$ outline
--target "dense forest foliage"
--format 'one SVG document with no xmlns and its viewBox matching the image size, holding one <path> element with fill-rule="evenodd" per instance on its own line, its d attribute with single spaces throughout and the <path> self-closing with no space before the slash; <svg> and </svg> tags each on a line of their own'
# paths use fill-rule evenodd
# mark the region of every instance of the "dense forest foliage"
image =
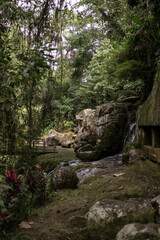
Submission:
<svg viewBox="0 0 160 240">
<path fill-rule="evenodd" d="M 0 137 L 1 149 L 6 149 L 1 158 L 2 172 L 16 164 L 20 167 L 29 165 L 32 158 L 31 144 L 32 140 L 36 139 L 53 127 L 61 131 L 62 122 L 65 128 L 74 128 L 75 114 L 85 108 L 94 108 L 98 105 L 112 101 L 123 100 L 130 96 L 138 96 L 141 102 L 145 101 L 151 90 L 160 53 L 160 0 L 80 0 L 75 2 L 67 0 L 3 0 L 0 4 Z"/>
</svg>

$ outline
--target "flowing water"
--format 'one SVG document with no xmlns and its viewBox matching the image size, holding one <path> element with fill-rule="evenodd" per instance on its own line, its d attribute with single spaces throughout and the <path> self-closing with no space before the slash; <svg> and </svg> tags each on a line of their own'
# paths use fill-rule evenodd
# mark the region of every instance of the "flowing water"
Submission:
<svg viewBox="0 0 160 240">
<path fill-rule="evenodd" d="M 136 127 L 136 123 L 132 123 L 131 125 L 130 123 L 129 129 L 125 137 L 123 145 L 123 150 L 124 148 L 128 142 L 134 142 L 135 138 Z"/>
<path fill-rule="evenodd" d="M 114 175 L 115 173 L 108 173 L 110 172 L 106 170 L 110 170 L 114 168 L 117 168 L 117 171 L 118 171 L 118 166 L 119 168 L 122 164 L 122 153 L 120 153 L 115 155 L 106 157 L 102 159 L 95 161 L 89 161 L 85 162 L 78 159 L 67 162 L 63 162 L 59 164 L 56 168 L 51 171 L 51 172 L 47 174 L 50 175 L 58 168 L 62 168 L 60 167 L 68 166 L 77 169 L 76 172 L 77 175 L 80 181 L 80 182 L 84 182 L 88 177 L 98 175 L 104 177 Z M 123 150 L 127 142 L 133 142 L 135 139 L 135 137 L 136 123 L 131 123 L 133 124 L 130 124 L 128 133 L 127 133 L 124 141 L 123 148 Z M 116 172 L 117 173 L 119 173 L 120 172 Z"/>
</svg>

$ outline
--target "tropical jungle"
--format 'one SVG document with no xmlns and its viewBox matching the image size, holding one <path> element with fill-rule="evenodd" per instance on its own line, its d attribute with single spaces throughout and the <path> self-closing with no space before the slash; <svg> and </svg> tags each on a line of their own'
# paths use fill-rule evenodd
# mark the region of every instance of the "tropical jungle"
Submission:
<svg viewBox="0 0 160 240">
<path fill-rule="evenodd" d="M 40 240 L 134 240 L 160 239 L 160 136 L 160 0 L 1 0 L 0 5 L 0 240 L 21 240 L 25 239 Z"/>
</svg>

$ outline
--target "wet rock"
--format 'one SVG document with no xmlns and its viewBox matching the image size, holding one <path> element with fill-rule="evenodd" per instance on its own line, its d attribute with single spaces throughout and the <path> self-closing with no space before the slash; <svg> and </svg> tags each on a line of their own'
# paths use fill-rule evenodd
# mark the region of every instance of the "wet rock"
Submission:
<svg viewBox="0 0 160 240">
<path fill-rule="evenodd" d="M 118 233 L 116 237 L 116 240 L 135 240 L 142 239 L 146 240 L 146 239 L 150 240 L 154 239 L 158 239 L 159 236 L 158 231 L 158 226 L 155 224 L 144 224 L 136 223 L 132 223 L 124 226 Z"/>
<path fill-rule="evenodd" d="M 76 171 L 78 177 L 81 183 L 84 183 L 87 178 L 91 176 L 95 176 L 97 172 L 101 171 L 97 168 L 89 167 L 87 168 L 82 168 Z"/>
<path fill-rule="evenodd" d="M 150 199 L 130 199 L 125 201 L 115 200 L 106 200 L 100 201 L 94 204 L 86 215 L 86 218 L 89 231 L 93 239 L 101 239 L 102 237 L 107 240 L 107 239 L 111 239 L 116 236 L 117 232 L 125 225 L 129 223 L 136 222 L 142 222 L 140 223 L 149 222 L 153 222 L 154 211 L 153 210 Z M 98 228 L 99 229 L 99 233 L 97 233 Z"/>
<path fill-rule="evenodd" d="M 91 176 L 98 176 L 96 175 L 103 177 L 109 176 L 113 176 L 114 173 L 106 173 L 106 169 L 112 169 L 115 167 L 121 166 L 122 164 L 122 154 L 118 154 L 116 155 L 107 157 L 103 159 L 96 161 L 88 162 L 84 162 L 79 160 L 79 161 L 76 166 L 80 165 L 80 169 L 79 167 L 77 171 L 76 169 L 76 173 L 81 183 L 84 183 L 86 179 L 90 177 Z"/>
<path fill-rule="evenodd" d="M 65 167 L 59 168 L 54 171 L 51 176 L 51 180 L 52 186 L 54 190 L 65 188 L 76 188 L 79 181 L 79 180 L 74 170 L 71 168 L 67 166 Z"/>
</svg>

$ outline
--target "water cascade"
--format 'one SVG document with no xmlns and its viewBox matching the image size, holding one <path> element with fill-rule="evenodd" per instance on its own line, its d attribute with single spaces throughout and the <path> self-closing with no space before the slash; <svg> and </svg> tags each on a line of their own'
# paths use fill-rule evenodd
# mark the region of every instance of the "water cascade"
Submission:
<svg viewBox="0 0 160 240">
<path fill-rule="evenodd" d="M 130 143 L 134 142 L 135 138 L 136 134 L 135 136 L 136 128 L 136 123 L 132 123 L 129 125 L 129 129 L 126 135 L 124 141 L 123 148 L 124 150 L 124 148 L 128 142 Z"/>
</svg>

